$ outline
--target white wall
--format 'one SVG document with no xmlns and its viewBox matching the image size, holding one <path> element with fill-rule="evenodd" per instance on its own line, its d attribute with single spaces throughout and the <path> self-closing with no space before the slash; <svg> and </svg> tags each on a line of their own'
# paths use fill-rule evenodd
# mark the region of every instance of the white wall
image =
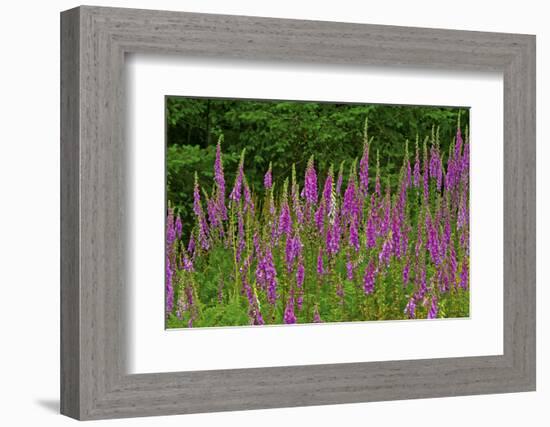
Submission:
<svg viewBox="0 0 550 427">
<path fill-rule="evenodd" d="M 2 61 L 0 67 L 0 195 L 2 199 L 0 210 L 0 314 L 1 336 L 0 361 L 3 371 L 0 377 L 1 423 L 8 426 L 25 425 L 58 426 L 70 424 L 70 420 L 58 415 L 59 349 L 59 11 L 76 6 L 78 1 L 4 2 L 0 21 Z M 281 0 L 267 2 L 250 0 L 197 0 L 117 1 L 95 1 L 99 5 L 340 21 L 492 31 L 529 33 L 537 35 L 538 77 L 538 267 L 538 393 L 527 393 L 285 409 L 111 421 L 110 425 L 130 426 L 161 425 L 305 425 L 327 426 L 342 425 L 405 425 L 409 427 L 430 425 L 465 426 L 486 423 L 502 426 L 530 425 L 542 426 L 550 423 L 550 371 L 548 367 L 549 323 L 550 315 L 543 302 L 550 294 L 543 286 L 550 276 L 543 266 L 548 254 L 548 229 L 543 220 L 548 214 L 550 168 L 543 169 L 550 159 L 542 142 L 550 137 L 550 126 L 543 120 L 550 115 L 548 76 L 550 72 L 550 29 L 543 1 L 530 0 L 498 2 L 462 0 L 458 2 L 424 1 L 376 1 L 340 0 L 336 2 Z"/>
</svg>

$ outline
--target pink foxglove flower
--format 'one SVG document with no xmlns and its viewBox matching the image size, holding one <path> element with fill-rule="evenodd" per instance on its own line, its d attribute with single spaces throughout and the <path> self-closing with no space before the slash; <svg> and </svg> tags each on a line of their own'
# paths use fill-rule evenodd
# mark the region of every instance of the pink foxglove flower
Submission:
<svg viewBox="0 0 550 427">
<path fill-rule="evenodd" d="M 314 164 L 314 159 L 312 155 L 309 160 L 307 165 L 305 177 L 304 192 L 304 196 L 306 200 L 309 205 L 314 205 L 317 203 L 318 195 L 317 180 L 317 176 Z"/>
<path fill-rule="evenodd" d="M 408 301 L 404 311 L 407 316 L 411 319 L 415 319 L 416 303 L 414 297 L 411 297 Z"/>
<path fill-rule="evenodd" d="M 244 160 L 245 150 L 243 150 L 241 156 L 233 189 L 229 197 L 232 202 L 237 203 L 241 200 L 242 193 L 242 189 L 244 177 Z"/>
<path fill-rule="evenodd" d="M 331 165 L 329 172 L 325 181 L 322 197 L 324 201 L 325 214 L 328 215 L 333 211 L 335 200 L 335 194 L 333 194 L 333 170 Z"/>
<path fill-rule="evenodd" d="M 403 269 L 402 275 L 403 285 L 403 286 L 407 286 L 409 281 L 410 268 L 410 264 L 408 260 L 407 261 Z"/>
<path fill-rule="evenodd" d="M 326 273 L 325 272 L 323 258 L 323 253 L 322 249 L 319 249 L 319 251 L 317 259 L 317 272 L 319 276 L 321 276 Z"/>
<path fill-rule="evenodd" d="M 223 137 L 220 136 L 217 143 L 216 152 L 216 158 L 214 168 L 214 176 L 217 187 L 217 200 L 216 198 L 217 210 L 220 215 L 222 220 L 227 220 L 227 210 L 225 204 L 225 180 L 224 176 L 222 155 L 221 148 L 221 142 L 223 141 Z"/>
<path fill-rule="evenodd" d="M 270 162 L 268 170 L 265 174 L 264 177 L 264 187 L 267 189 L 271 189 L 272 187 L 272 163 Z"/>
<path fill-rule="evenodd" d="M 166 260 L 166 273 L 165 277 L 166 283 L 166 293 L 165 291 L 166 299 L 166 313 L 168 314 L 172 312 L 174 305 L 174 290 L 172 280 L 173 274 L 171 266 L 169 257 L 167 255 Z"/>
<path fill-rule="evenodd" d="M 290 295 L 285 308 L 284 315 L 284 323 L 287 324 L 295 324 L 297 319 L 296 318 L 294 310 L 294 299 L 293 295 Z"/>
<path fill-rule="evenodd" d="M 353 217 L 350 224 L 349 231 L 349 245 L 353 248 L 354 248 L 356 252 L 358 252 L 360 247 L 358 231 L 358 222 L 356 217 Z"/>
<path fill-rule="evenodd" d="M 363 288 L 366 295 L 370 294 L 374 291 L 376 274 L 376 268 L 375 263 L 371 260 L 365 269 L 363 280 Z"/>
<path fill-rule="evenodd" d="M 353 262 L 350 260 L 349 259 L 346 263 L 346 276 L 348 280 L 353 281 L 354 277 L 354 269 Z"/>
<path fill-rule="evenodd" d="M 372 211 L 371 210 L 371 214 L 369 217 L 367 221 L 366 232 L 366 240 L 367 248 L 373 248 L 376 244 L 376 233 L 375 222 Z"/>
</svg>

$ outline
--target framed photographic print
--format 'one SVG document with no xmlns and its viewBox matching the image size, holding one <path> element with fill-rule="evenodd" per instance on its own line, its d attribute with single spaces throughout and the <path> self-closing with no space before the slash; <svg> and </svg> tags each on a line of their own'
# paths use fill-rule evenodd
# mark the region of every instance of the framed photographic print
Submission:
<svg viewBox="0 0 550 427">
<path fill-rule="evenodd" d="M 61 14 L 61 161 L 62 165 L 61 412 L 78 420 L 189 413 L 535 390 L 535 40 L 534 36 L 81 6 Z"/>
</svg>

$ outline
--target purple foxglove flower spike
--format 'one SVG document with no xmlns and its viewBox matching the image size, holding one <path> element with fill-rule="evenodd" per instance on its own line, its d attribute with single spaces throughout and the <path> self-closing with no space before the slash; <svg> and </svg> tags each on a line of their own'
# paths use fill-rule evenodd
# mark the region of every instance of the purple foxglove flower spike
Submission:
<svg viewBox="0 0 550 427">
<path fill-rule="evenodd" d="M 444 241 L 446 245 L 449 245 L 451 240 L 451 231 L 452 233 L 451 227 L 450 220 L 448 212 L 447 212 L 445 217 L 444 236 Z"/>
<path fill-rule="evenodd" d="M 333 209 L 333 205 L 335 201 L 332 199 L 336 197 L 333 194 L 333 168 L 331 164 L 325 183 L 322 195 L 322 200 L 324 200 L 325 207 L 324 205 L 325 214 L 329 214 Z"/>
<path fill-rule="evenodd" d="M 395 257 L 399 259 L 401 256 L 401 234 L 402 236 L 399 214 L 395 208 L 393 213 L 391 222 L 392 240 L 392 247 Z"/>
<path fill-rule="evenodd" d="M 363 288 L 366 295 L 371 294 L 374 290 L 376 274 L 376 270 L 375 263 L 371 260 L 365 269 L 365 271 L 363 279 Z"/>
<path fill-rule="evenodd" d="M 217 203 L 217 209 L 221 216 L 221 220 L 227 220 L 227 210 L 225 204 L 225 180 L 224 176 L 222 156 L 221 147 L 221 143 L 223 140 L 223 136 L 220 136 L 218 140 L 216 151 L 216 158 L 214 168 L 215 176 L 215 180 L 217 187 L 218 192 Z"/>
<path fill-rule="evenodd" d="M 268 302 L 273 305 L 277 299 L 277 274 L 273 260 L 273 257 L 271 252 L 271 248 L 269 246 L 266 250 L 266 254 L 264 258 L 264 269 L 265 279 L 267 286 L 267 292 Z"/>
<path fill-rule="evenodd" d="M 391 235 L 392 234 L 388 235 L 384 242 L 382 246 L 382 248 L 379 254 L 379 261 L 380 265 L 384 265 L 388 266 L 393 249 L 393 240 Z"/>
<path fill-rule="evenodd" d="M 403 279 L 403 285 L 404 287 L 408 285 L 409 280 L 410 266 L 409 260 L 408 259 L 403 269 L 402 277 Z"/>
<path fill-rule="evenodd" d="M 279 228 L 279 234 L 289 236 L 292 230 L 290 210 L 288 202 L 284 201 L 282 206 L 278 224 Z"/>
<path fill-rule="evenodd" d="M 423 165 L 423 189 L 424 203 L 428 203 L 427 202 L 429 198 L 429 169 L 428 156 L 427 143 L 427 139 L 424 140 L 423 149 L 424 154 Z"/>
<path fill-rule="evenodd" d="M 415 319 L 416 302 L 414 297 L 412 295 L 411 297 L 407 303 L 404 313 L 407 314 L 410 319 Z"/>
<path fill-rule="evenodd" d="M 175 226 L 176 237 L 179 239 L 181 239 L 182 231 L 182 223 L 180 218 L 179 215 L 178 215 L 176 219 Z"/>
<path fill-rule="evenodd" d="M 289 204 L 288 203 L 288 179 L 285 179 L 283 187 L 281 202 L 280 212 L 278 220 L 278 232 L 279 236 L 285 235 L 289 236 L 292 230 L 292 221 Z"/>
<path fill-rule="evenodd" d="M 264 323 L 261 314 L 259 310 L 257 298 L 253 290 L 248 282 L 246 275 L 242 275 L 242 281 L 243 289 L 247 297 L 249 304 L 249 312 L 250 324 L 255 325 L 261 325 Z"/>
<path fill-rule="evenodd" d="M 294 259 L 297 257 L 299 248 L 298 247 L 297 237 L 288 237 L 286 242 L 285 251 L 285 259 L 288 273 L 292 272 Z"/>
<path fill-rule="evenodd" d="M 200 194 L 200 189 L 198 181 L 198 175 L 195 171 L 194 195 L 194 197 L 193 210 L 197 218 L 199 218 L 203 215 L 202 210 Z"/>
<path fill-rule="evenodd" d="M 434 224 L 428 211 L 426 215 L 425 223 L 427 238 L 427 248 L 430 254 L 432 260 L 437 267 L 440 263 L 440 257 L 439 240 L 438 233 L 436 228 L 436 224 Z"/>
<path fill-rule="evenodd" d="M 386 235 L 388 231 L 390 226 L 391 216 L 391 205 L 389 187 L 387 187 L 386 192 L 386 194 L 384 204 L 384 217 L 381 224 L 380 225 L 379 235 L 382 236 Z"/>
<path fill-rule="evenodd" d="M 173 245 L 176 239 L 176 231 L 174 223 L 174 212 L 172 208 L 168 208 L 168 211 L 166 223 L 166 238 L 167 252 L 171 253 L 173 250 Z"/>
<path fill-rule="evenodd" d="M 440 156 L 439 149 L 436 143 L 431 147 L 430 160 L 430 177 L 436 180 L 436 186 L 438 191 L 442 190 L 441 189 L 442 175 L 442 161 Z"/>
<path fill-rule="evenodd" d="M 208 225 L 202 209 L 200 197 L 200 190 L 198 182 L 198 176 L 195 172 L 194 198 L 194 212 L 197 218 L 199 232 L 199 236 L 198 236 L 201 247 L 205 250 L 209 250 L 208 233 Z"/>
<path fill-rule="evenodd" d="M 360 246 L 358 232 L 357 218 L 353 217 L 350 224 L 349 233 L 349 245 L 353 248 L 354 248 L 356 252 L 358 252 Z"/>
<path fill-rule="evenodd" d="M 354 268 L 353 263 L 349 258 L 346 264 L 347 279 L 351 281 L 353 281 L 354 277 L 354 273 L 353 268 Z"/>
<path fill-rule="evenodd" d="M 324 217 L 325 209 L 324 204 L 324 200 L 323 198 L 317 209 L 314 215 L 315 224 L 317 228 L 319 235 L 323 235 L 324 231 Z"/>
<path fill-rule="evenodd" d="M 212 198 L 211 198 L 206 201 L 208 217 L 210 224 L 211 229 L 216 229 L 218 225 L 218 204 L 216 200 Z"/>
<path fill-rule="evenodd" d="M 168 314 L 172 312 L 174 304 L 174 291 L 172 282 L 172 278 L 173 274 L 171 266 L 169 257 L 167 255 L 166 260 L 166 277 L 165 275 L 166 281 L 166 313 Z"/>
<path fill-rule="evenodd" d="M 272 164 L 270 161 L 268 170 L 264 176 L 264 187 L 267 189 L 271 189 L 272 187 Z"/>
<path fill-rule="evenodd" d="M 254 202 L 253 202 L 250 189 L 246 179 L 244 179 L 243 184 L 243 190 L 244 208 L 245 212 L 250 212 L 251 215 L 254 215 Z"/>
<path fill-rule="evenodd" d="M 241 200 L 242 190 L 244 175 L 244 163 L 245 149 L 243 149 L 241 156 L 235 181 L 233 189 L 230 195 L 230 200 L 237 204 Z"/>
<path fill-rule="evenodd" d="M 456 175 L 456 171 L 455 162 L 453 158 L 449 158 L 447 164 L 447 170 L 445 174 L 445 180 L 444 182 L 445 186 L 445 190 L 449 192 L 453 190 L 455 185 Z"/>
<path fill-rule="evenodd" d="M 367 221 L 366 232 L 366 243 L 368 248 L 373 248 L 376 244 L 376 234 L 375 221 L 373 217 L 373 212 L 371 209 L 371 214 L 368 219 Z"/>
<path fill-rule="evenodd" d="M 459 123 L 456 134 L 456 139 L 454 155 L 454 159 L 458 161 L 461 157 L 462 146 L 463 142 L 462 135 L 460 127 Z"/>
<path fill-rule="evenodd" d="M 356 198 L 355 183 L 351 176 L 344 194 L 344 200 L 342 208 L 342 217 L 349 218 L 356 210 Z"/>
<path fill-rule="evenodd" d="M 193 272 L 194 270 L 192 259 L 191 259 L 186 255 L 184 253 L 182 263 L 182 269 L 188 272 Z"/>
<path fill-rule="evenodd" d="M 298 265 L 296 273 L 296 279 L 297 287 L 302 289 L 303 285 L 305 276 L 305 269 L 302 258 L 300 257 L 298 261 Z"/>
<path fill-rule="evenodd" d="M 254 249 L 256 253 L 257 258 L 260 259 L 261 257 L 261 250 L 260 239 L 257 231 L 255 231 L 253 235 L 253 241 Z"/>
<path fill-rule="evenodd" d="M 359 188 L 362 195 L 366 196 L 368 192 L 368 184 L 369 176 L 368 178 L 369 166 L 369 144 L 367 131 L 368 121 L 365 121 L 364 142 L 363 153 L 360 161 L 359 168 Z"/>
<path fill-rule="evenodd" d="M 338 251 L 340 246 L 341 230 L 340 224 L 340 220 L 338 214 L 334 219 L 334 223 L 329 228 L 326 235 L 326 246 L 327 252 L 329 256 L 334 256 Z"/>
<path fill-rule="evenodd" d="M 443 162 L 441 158 L 440 157 L 439 165 L 437 170 L 436 181 L 436 187 L 438 191 L 441 191 L 442 186 L 443 174 Z"/>
<path fill-rule="evenodd" d="M 304 196 L 306 200 L 309 205 L 316 205 L 318 197 L 317 180 L 316 170 L 315 169 L 313 156 L 311 156 L 309 160 L 307 165 L 305 177 L 304 192 Z"/>
<path fill-rule="evenodd" d="M 215 181 L 221 194 L 225 196 L 225 181 L 224 176 L 222 156 L 221 147 L 221 143 L 223 140 L 223 136 L 220 136 L 217 143 L 216 152 L 216 156 L 214 168 L 215 174 Z"/>
<path fill-rule="evenodd" d="M 449 291 L 450 287 L 450 279 L 448 274 L 447 269 L 445 269 L 441 268 L 438 273 L 438 278 L 440 285 L 440 291 L 445 292 Z"/>
<path fill-rule="evenodd" d="M 276 217 L 272 219 L 271 226 L 271 245 L 273 246 L 277 245 L 279 239 L 277 219 Z"/>
<path fill-rule="evenodd" d="M 319 276 L 321 276 L 325 273 L 323 261 L 323 252 L 321 248 L 319 250 L 317 261 L 317 272 Z"/>
<path fill-rule="evenodd" d="M 304 215 L 301 203 L 297 194 L 296 192 L 296 196 L 293 200 L 293 205 L 294 213 L 296 217 L 296 221 L 298 225 L 303 225 L 304 221 Z"/>
<path fill-rule="evenodd" d="M 440 164 L 439 154 L 437 148 L 433 142 L 430 150 L 429 169 L 429 174 L 430 178 L 436 178 L 437 176 L 438 168 Z"/>
<path fill-rule="evenodd" d="M 256 281 L 257 284 L 261 289 L 266 290 L 267 285 L 266 281 L 265 270 L 266 263 L 265 262 L 265 257 L 261 257 L 263 258 L 259 258 L 255 273 Z"/>
<path fill-rule="evenodd" d="M 261 313 L 259 309 L 259 308 L 256 307 L 256 314 L 255 325 L 264 325 L 265 323 Z"/>
<path fill-rule="evenodd" d="M 209 249 L 208 232 L 208 228 L 206 220 L 203 215 L 199 220 L 199 241 L 202 249 L 207 250 Z"/>
<path fill-rule="evenodd" d="M 284 313 L 284 323 L 287 324 L 295 324 L 296 322 L 296 317 L 294 311 L 294 298 L 292 294 L 289 297 Z"/>
<path fill-rule="evenodd" d="M 188 244 L 187 252 L 193 257 L 195 256 L 195 248 L 196 246 L 195 241 L 194 234 L 191 233 Z"/>
<path fill-rule="evenodd" d="M 435 295 L 433 295 L 431 299 L 430 310 L 429 308 L 428 315 L 428 319 L 434 319 L 437 317 L 438 311 L 438 303 L 437 296 Z"/>
<path fill-rule="evenodd" d="M 421 177 L 420 170 L 420 164 L 418 150 L 417 151 L 413 173 L 414 180 L 413 181 L 415 187 L 418 187 L 420 182 Z"/>
<path fill-rule="evenodd" d="M 467 200 L 467 196 L 464 190 L 460 196 L 459 203 L 457 219 L 457 229 L 459 230 L 466 226 L 467 224 L 468 219 Z"/>
</svg>

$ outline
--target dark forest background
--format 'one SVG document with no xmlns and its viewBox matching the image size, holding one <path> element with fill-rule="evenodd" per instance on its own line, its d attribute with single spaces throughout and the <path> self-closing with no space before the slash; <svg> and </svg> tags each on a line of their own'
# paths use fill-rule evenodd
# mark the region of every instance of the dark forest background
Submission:
<svg viewBox="0 0 550 427">
<path fill-rule="evenodd" d="M 220 135 L 224 138 L 222 148 L 227 189 L 232 188 L 241 151 L 246 147 L 245 173 L 252 190 L 257 193 L 263 189 L 263 177 L 271 161 L 273 169 L 273 182 L 277 183 L 290 176 L 291 166 L 295 163 L 298 177 L 302 179 L 308 159 L 314 154 L 316 168 L 321 175 L 319 186 L 323 183 L 326 172 L 332 163 L 336 171 L 344 159 L 348 169 L 353 160 L 362 154 L 364 121 L 368 115 L 368 138 L 373 137 L 370 152 L 370 174 L 374 179 L 377 150 L 379 154 L 382 184 L 396 185 L 405 150 L 405 141 L 409 140 L 409 155 L 412 163 L 415 155 L 415 141 L 418 134 L 421 145 L 425 137 L 431 136 L 433 127 L 438 127 L 440 145 L 445 161 L 449 147 L 454 138 L 459 117 L 463 133 L 469 122 L 469 108 L 451 107 L 399 106 L 385 105 L 282 101 L 271 101 L 166 97 L 166 170 L 167 198 L 182 218 L 185 228 L 191 219 L 194 174 L 197 170 L 202 188 L 210 191 L 213 181 L 213 170 L 216 144 Z"/>
</svg>

